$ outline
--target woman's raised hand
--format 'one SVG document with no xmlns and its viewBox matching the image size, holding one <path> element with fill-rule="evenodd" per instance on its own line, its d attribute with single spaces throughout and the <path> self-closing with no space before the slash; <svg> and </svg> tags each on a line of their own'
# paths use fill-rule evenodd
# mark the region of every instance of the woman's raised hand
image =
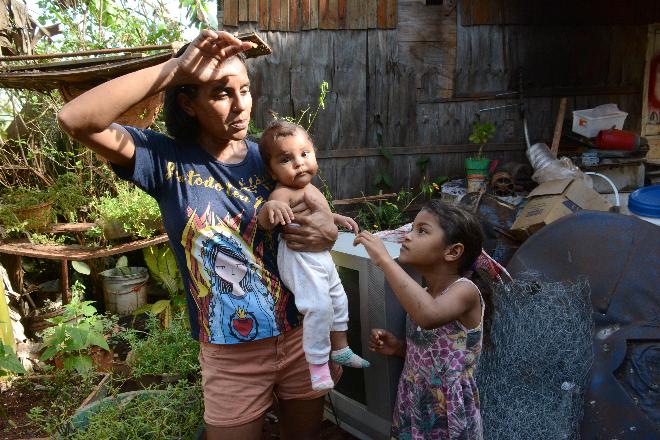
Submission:
<svg viewBox="0 0 660 440">
<path fill-rule="evenodd" d="M 220 67 L 223 61 L 233 56 L 252 48 L 254 43 L 247 42 L 243 42 L 228 32 L 205 29 L 191 42 L 183 54 L 177 58 L 179 78 L 178 83 L 183 84 L 191 84 L 202 83 L 220 78 L 222 75 Z"/>
</svg>

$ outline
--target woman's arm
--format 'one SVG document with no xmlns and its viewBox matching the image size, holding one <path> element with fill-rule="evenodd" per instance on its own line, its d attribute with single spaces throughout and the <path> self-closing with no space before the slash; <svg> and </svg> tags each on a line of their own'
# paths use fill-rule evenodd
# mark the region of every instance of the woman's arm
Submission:
<svg viewBox="0 0 660 440">
<path fill-rule="evenodd" d="M 120 115 L 145 98 L 158 93 L 169 87 L 184 84 L 197 84 L 217 78 L 220 71 L 219 66 L 223 60 L 251 47 L 251 43 L 244 43 L 227 33 L 205 30 L 193 41 L 182 55 L 155 66 L 149 67 L 108 81 L 88 91 L 66 104 L 58 114 L 58 121 L 65 132 L 112 162 L 122 167 L 133 169 L 135 149 L 132 137 L 122 126 L 113 123 Z"/>
<path fill-rule="evenodd" d="M 445 324 L 460 319 L 474 304 L 475 296 L 471 286 L 466 283 L 459 283 L 443 295 L 434 298 L 420 285 L 398 264 L 392 259 L 383 244 L 381 239 L 363 230 L 354 241 L 354 245 L 363 244 L 375 264 L 382 269 L 387 280 L 401 305 L 415 322 L 424 329 L 433 329 Z"/>
</svg>

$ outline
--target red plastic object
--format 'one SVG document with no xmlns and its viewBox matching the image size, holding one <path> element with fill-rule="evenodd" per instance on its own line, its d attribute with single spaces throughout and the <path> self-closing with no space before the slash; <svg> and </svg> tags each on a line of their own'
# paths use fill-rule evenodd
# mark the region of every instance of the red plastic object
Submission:
<svg viewBox="0 0 660 440">
<path fill-rule="evenodd" d="M 638 135 L 631 132 L 615 129 L 601 130 L 596 139 L 596 146 L 601 149 L 608 150 L 620 150 L 633 151 L 638 149 L 640 145 L 640 139 Z"/>
</svg>

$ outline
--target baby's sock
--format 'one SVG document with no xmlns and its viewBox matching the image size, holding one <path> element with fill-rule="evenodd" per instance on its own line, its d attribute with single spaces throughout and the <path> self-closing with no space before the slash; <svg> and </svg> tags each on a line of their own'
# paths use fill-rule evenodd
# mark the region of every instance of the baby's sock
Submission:
<svg viewBox="0 0 660 440">
<path fill-rule="evenodd" d="M 324 390 L 332 389 L 334 387 L 334 383 L 331 377 L 328 362 L 320 365 L 309 364 L 309 368 L 313 390 L 317 391 Z"/>
<path fill-rule="evenodd" d="M 345 366 L 356 368 L 366 368 L 370 366 L 370 363 L 356 354 L 348 346 L 341 349 L 337 350 L 331 352 L 330 357 L 332 361 Z"/>
</svg>

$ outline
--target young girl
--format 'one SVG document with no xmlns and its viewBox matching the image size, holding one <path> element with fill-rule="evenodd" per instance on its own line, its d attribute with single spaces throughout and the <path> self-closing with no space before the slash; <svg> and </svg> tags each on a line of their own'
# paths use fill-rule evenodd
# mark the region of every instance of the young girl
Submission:
<svg viewBox="0 0 660 440">
<path fill-rule="evenodd" d="M 403 439 L 482 439 L 482 429 L 478 391 L 474 378 L 474 368 L 481 350 L 484 305 L 479 289 L 469 280 L 461 276 L 470 267 L 482 250 L 483 235 L 479 222 L 472 214 L 457 207 L 433 199 L 415 217 L 412 231 L 406 235 L 401 247 L 399 261 L 412 267 L 422 275 L 427 284 L 426 289 L 416 283 L 389 255 L 380 239 L 367 232 L 361 232 L 353 243 L 364 245 L 371 258 L 384 272 L 386 278 L 408 315 L 405 341 L 399 340 L 386 329 L 372 329 L 368 348 L 385 355 L 397 355 L 405 358 L 405 364 L 399 382 L 396 405 L 393 416 L 392 437 Z"/>
<path fill-rule="evenodd" d="M 289 249 L 284 240 L 280 240 L 277 259 L 279 273 L 286 286 L 293 292 L 296 306 L 303 315 L 303 347 L 309 366 L 312 388 L 317 391 L 334 387 L 328 364 L 329 358 L 341 365 L 359 368 L 369 367 L 369 363 L 354 353 L 348 346 L 346 331 L 348 327 L 348 304 L 346 295 L 329 252 L 299 252 Z M 277 183 L 268 200 L 259 212 L 258 221 L 262 228 L 271 229 L 279 225 L 291 224 L 295 219 L 291 206 L 298 204 L 301 199 L 313 199 L 315 206 L 322 205 L 330 212 L 327 202 L 322 194 L 311 182 L 318 168 L 311 139 L 306 131 L 299 125 L 282 120 L 275 120 L 266 128 L 259 143 L 260 153 L 268 171 Z M 358 227 L 353 219 L 333 213 L 335 224 L 358 232 Z"/>
</svg>

